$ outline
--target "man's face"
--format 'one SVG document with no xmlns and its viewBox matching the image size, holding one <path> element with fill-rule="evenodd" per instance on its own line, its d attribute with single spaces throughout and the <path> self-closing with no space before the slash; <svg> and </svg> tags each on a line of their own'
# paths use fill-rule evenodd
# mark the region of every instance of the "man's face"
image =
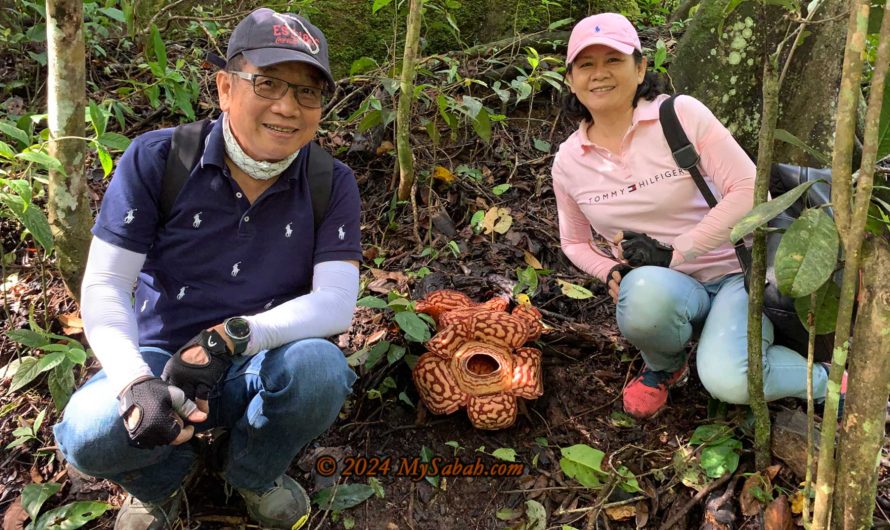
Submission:
<svg viewBox="0 0 890 530">
<path fill-rule="evenodd" d="M 279 161 L 293 154 L 314 138 L 321 119 L 322 108 L 306 108 L 297 101 L 292 88 L 279 100 L 266 99 L 255 94 L 252 83 L 222 70 L 216 77 L 221 109 L 227 113 L 232 133 L 245 153 L 256 161 Z M 323 88 L 322 74 L 315 67 L 299 62 L 286 62 L 259 69 L 245 60 L 239 71 L 266 75 L 278 78 L 293 84 Z"/>
</svg>

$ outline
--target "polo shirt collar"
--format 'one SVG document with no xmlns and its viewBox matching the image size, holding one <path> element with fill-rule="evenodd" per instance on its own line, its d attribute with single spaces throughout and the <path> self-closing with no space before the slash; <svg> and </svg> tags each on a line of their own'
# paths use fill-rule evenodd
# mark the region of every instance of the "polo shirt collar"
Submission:
<svg viewBox="0 0 890 530">
<path fill-rule="evenodd" d="M 213 165 L 222 169 L 226 169 L 225 160 L 225 146 L 222 127 L 224 123 L 221 116 L 213 121 L 212 127 L 205 140 L 205 147 L 198 166 L 202 168 L 207 165 Z M 308 144 L 301 149 L 300 153 L 286 170 L 280 176 L 291 180 L 296 180 L 300 177 L 297 168 L 303 161 Z M 285 180 L 279 177 L 278 181 Z"/>
<path fill-rule="evenodd" d="M 657 120 L 659 119 L 659 108 L 664 99 L 667 99 L 668 95 L 659 95 L 653 100 L 639 99 L 633 113 L 631 127 L 636 126 L 639 122 Z M 578 129 L 574 134 L 576 138 L 579 150 L 582 154 L 597 146 L 590 141 L 587 135 L 587 129 L 589 125 L 589 121 L 583 120 Z"/>
</svg>

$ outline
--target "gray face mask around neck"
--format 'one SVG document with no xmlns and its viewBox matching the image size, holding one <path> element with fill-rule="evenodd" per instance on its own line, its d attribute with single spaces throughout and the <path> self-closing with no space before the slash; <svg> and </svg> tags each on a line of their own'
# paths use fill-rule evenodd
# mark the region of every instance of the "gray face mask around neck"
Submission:
<svg viewBox="0 0 890 530">
<path fill-rule="evenodd" d="M 287 169 L 299 154 L 299 150 L 282 160 L 276 162 L 256 161 L 245 153 L 232 133 L 230 127 L 227 114 L 223 113 L 223 130 L 225 149 L 227 155 L 234 164 L 252 178 L 258 180 L 268 180 L 277 177 Z"/>
</svg>

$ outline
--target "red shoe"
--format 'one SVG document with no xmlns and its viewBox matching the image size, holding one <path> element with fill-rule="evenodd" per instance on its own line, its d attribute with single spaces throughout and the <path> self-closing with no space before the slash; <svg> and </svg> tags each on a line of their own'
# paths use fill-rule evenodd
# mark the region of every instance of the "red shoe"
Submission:
<svg viewBox="0 0 890 530">
<path fill-rule="evenodd" d="M 688 365 L 684 363 L 683 367 L 676 372 L 654 371 L 647 367 L 623 389 L 623 403 L 625 412 L 637 418 L 642 419 L 654 417 L 663 408 L 667 401 L 669 388 L 684 383 L 688 375 Z"/>
</svg>

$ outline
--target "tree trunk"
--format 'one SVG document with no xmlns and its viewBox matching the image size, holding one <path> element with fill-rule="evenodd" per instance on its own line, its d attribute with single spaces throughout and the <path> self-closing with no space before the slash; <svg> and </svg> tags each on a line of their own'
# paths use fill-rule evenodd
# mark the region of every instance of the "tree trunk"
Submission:
<svg viewBox="0 0 890 530">
<path fill-rule="evenodd" d="M 404 49 L 396 123 L 397 152 L 399 165 L 400 179 L 398 194 L 399 200 L 406 200 L 410 195 L 415 176 L 414 175 L 413 151 L 410 143 L 411 111 L 414 95 L 415 63 L 418 50 L 421 21 L 421 15 L 423 0 L 410 0 L 410 6 L 406 31 L 406 40 Z"/>
<path fill-rule="evenodd" d="M 66 285 L 72 296 L 77 300 L 87 256 L 92 218 L 89 206 L 85 170 L 85 141 L 81 139 L 84 135 L 85 83 L 85 48 L 83 32 L 83 5 L 81 0 L 46 0 L 48 60 L 48 122 L 50 134 L 49 153 L 60 161 L 64 171 L 49 171 L 48 216 L 55 241 L 58 259 L 57 264 Z"/>
<path fill-rule="evenodd" d="M 702 0 L 676 50 L 676 57 L 669 70 L 676 92 L 693 95 L 710 108 L 749 153 L 756 152 L 761 119 L 762 97 L 762 63 L 785 35 L 788 24 L 782 8 L 775 6 L 760 9 L 755 2 L 742 2 L 727 16 L 723 13 L 732 0 Z M 838 19 L 808 26 L 809 35 L 798 50 L 783 83 L 777 127 L 788 131 L 825 154 L 830 154 L 834 130 L 834 112 L 839 84 L 846 18 Z M 776 145 L 775 162 L 794 161 L 819 165 L 798 149 L 782 142 Z M 840 0 L 824 0 L 816 18 L 821 21 L 848 10 L 847 3 Z"/>
<path fill-rule="evenodd" d="M 855 351 L 850 357 L 848 391 L 846 397 L 842 445 L 845 450 L 840 452 L 838 468 L 838 493 L 843 503 L 844 529 L 857 530 L 871 527 L 876 492 L 877 470 L 884 436 L 887 396 L 890 391 L 890 337 L 890 284 L 890 244 L 879 238 L 871 238 L 864 244 L 863 259 L 863 281 L 860 292 L 861 298 L 853 339 Z"/>
</svg>

